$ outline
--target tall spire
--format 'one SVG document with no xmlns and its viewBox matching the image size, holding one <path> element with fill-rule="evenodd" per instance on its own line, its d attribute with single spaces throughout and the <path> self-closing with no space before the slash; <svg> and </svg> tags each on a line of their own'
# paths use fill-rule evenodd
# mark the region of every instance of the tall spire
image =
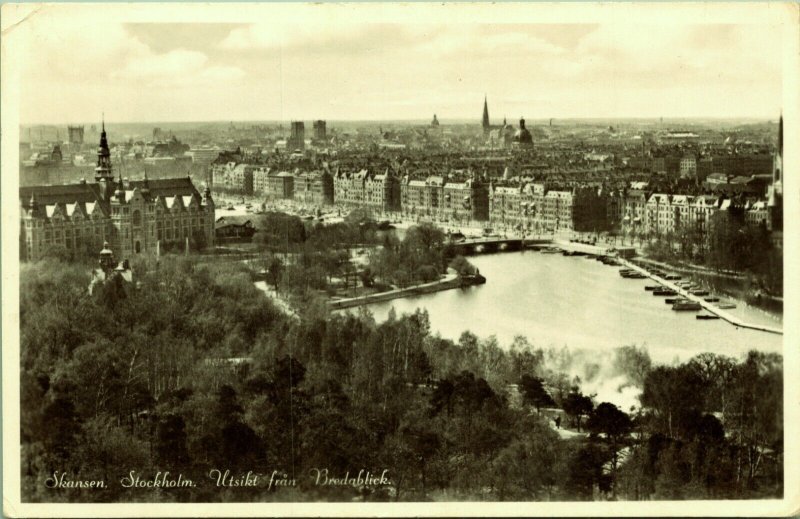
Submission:
<svg viewBox="0 0 800 519">
<path fill-rule="evenodd" d="M 98 182 L 102 180 L 113 181 L 112 166 L 109 147 L 107 140 L 107 136 L 104 125 L 104 115 L 103 115 L 101 136 L 97 154 L 98 158 L 95 170 L 95 178 Z"/>
<path fill-rule="evenodd" d="M 779 121 L 778 145 L 778 154 L 782 159 L 783 151 L 783 119 L 782 112 Z"/>
<path fill-rule="evenodd" d="M 488 132 L 490 129 L 490 124 L 488 108 L 488 99 L 486 95 L 485 96 L 482 120 L 482 125 L 484 132 Z"/>
</svg>

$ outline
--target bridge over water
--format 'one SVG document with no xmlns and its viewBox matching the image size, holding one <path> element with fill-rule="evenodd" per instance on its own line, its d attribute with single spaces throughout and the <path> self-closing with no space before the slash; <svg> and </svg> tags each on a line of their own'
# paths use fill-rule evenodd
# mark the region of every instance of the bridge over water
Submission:
<svg viewBox="0 0 800 519">
<path fill-rule="evenodd" d="M 451 245 L 456 249 L 457 253 L 464 256 L 485 253 L 508 252 L 520 251 L 533 246 L 552 244 L 552 239 L 501 238 L 497 237 L 487 237 L 451 242 Z"/>
</svg>

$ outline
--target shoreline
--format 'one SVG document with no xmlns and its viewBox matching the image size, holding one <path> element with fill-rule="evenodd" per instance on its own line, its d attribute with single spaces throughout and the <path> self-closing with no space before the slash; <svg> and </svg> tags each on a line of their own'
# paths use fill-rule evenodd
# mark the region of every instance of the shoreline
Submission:
<svg viewBox="0 0 800 519">
<path fill-rule="evenodd" d="M 433 293 L 458 288 L 466 287 L 485 283 L 486 279 L 481 275 L 471 276 L 447 275 L 445 278 L 432 282 L 394 290 L 350 298 L 330 300 L 327 303 L 329 310 L 339 310 L 361 306 L 409 297 Z"/>
</svg>

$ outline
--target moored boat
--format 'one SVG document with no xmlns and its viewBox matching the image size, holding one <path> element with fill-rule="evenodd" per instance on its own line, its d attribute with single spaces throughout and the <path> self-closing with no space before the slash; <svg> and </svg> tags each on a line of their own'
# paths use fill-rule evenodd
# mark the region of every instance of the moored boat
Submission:
<svg viewBox="0 0 800 519">
<path fill-rule="evenodd" d="M 701 296 L 706 296 L 710 293 L 707 290 L 700 288 L 696 289 L 692 289 L 689 291 L 692 295 Z"/>
<path fill-rule="evenodd" d="M 710 296 L 708 297 L 704 297 L 704 301 L 712 303 L 721 301 L 720 300 L 719 297 L 714 296 Z"/>
<path fill-rule="evenodd" d="M 667 297 L 665 300 L 665 304 L 674 304 L 679 302 L 688 301 L 690 301 L 689 300 L 681 296 L 677 296 L 679 297 Z"/>
<path fill-rule="evenodd" d="M 709 314 L 700 314 L 696 315 L 696 319 L 705 320 L 713 320 L 721 318 L 717 315 L 708 313 Z"/>
<path fill-rule="evenodd" d="M 681 301 L 673 304 L 672 309 L 676 311 L 697 311 L 701 310 L 702 306 L 698 303 L 694 301 Z"/>
<path fill-rule="evenodd" d="M 647 291 L 653 291 L 657 289 L 661 288 L 661 285 L 647 285 L 643 288 Z"/>
<path fill-rule="evenodd" d="M 715 306 L 720 309 L 734 309 L 736 308 L 736 304 L 729 302 L 720 302 Z"/>
<path fill-rule="evenodd" d="M 622 276 L 625 278 L 638 279 L 642 279 L 646 278 L 646 276 L 640 272 L 636 271 L 628 273 L 627 273 Z"/>
<path fill-rule="evenodd" d="M 680 280 L 681 278 L 681 276 L 677 274 L 671 273 L 667 274 L 666 273 L 663 277 L 667 280 Z"/>
<path fill-rule="evenodd" d="M 673 296 L 677 295 L 677 291 L 667 288 L 663 287 L 659 289 L 657 289 L 652 292 L 654 296 Z"/>
</svg>

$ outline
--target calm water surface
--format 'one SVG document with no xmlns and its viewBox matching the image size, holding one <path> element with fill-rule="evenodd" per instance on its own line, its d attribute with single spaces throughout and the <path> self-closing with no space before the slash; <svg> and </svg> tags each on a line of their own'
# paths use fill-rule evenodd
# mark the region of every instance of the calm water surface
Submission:
<svg viewBox="0 0 800 519">
<path fill-rule="evenodd" d="M 398 315 L 423 308 L 429 312 L 432 328 L 444 337 L 457 339 L 463 331 L 469 330 L 481 337 L 496 335 L 502 346 L 507 347 L 515 335 L 524 335 L 537 347 L 566 346 L 574 350 L 609 350 L 624 345 L 646 346 L 653 360 L 661 363 L 687 359 L 699 353 L 708 351 L 738 357 L 750 349 L 781 353 L 783 335 L 738 328 L 722 320 L 702 321 L 695 318 L 696 312 L 676 312 L 660 298 L 644 290 L 645 285 L 655 283 L 648 279 L 625 279 L 620 277 L 617 269 L 591 259 L 527 251 L 471 257 L 471 261 L 488 280 L 486 285 L 369 305 L 368 307 L 378 321 L 385 320 L 393 307 Z M 729 311 L 746 321 L 781 327 L 782 317 L 736 301 L 738 308 Z"/>
</svg>

